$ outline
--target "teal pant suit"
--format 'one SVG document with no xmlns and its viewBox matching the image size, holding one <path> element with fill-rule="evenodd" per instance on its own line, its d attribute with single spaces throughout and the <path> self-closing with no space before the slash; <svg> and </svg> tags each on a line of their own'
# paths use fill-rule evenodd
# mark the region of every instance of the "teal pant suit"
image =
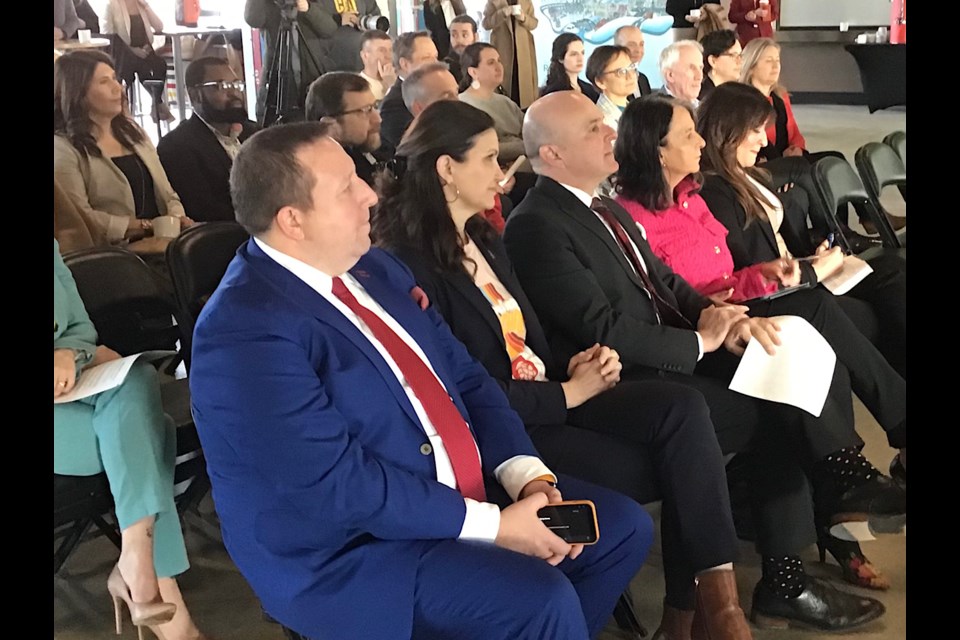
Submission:
<svg viewBox="0 0 960 640">
<path fill-rule="evenodd" d="M 176 451 L 176 429 L 172 421 L 163 413 L 156 370 L 150 364 L 137 362 L 120 386 L 93 396 L 68 403 L 54 405 L 54 474 L 85 476 L 105 472 L 115 501 L 117 518 L 121 531 L 146 516 L 155 516 L 154 535 L 154 563 L 158 577 L 171 577 L 183 572 L 189 567 L 181 528 L 173 497 L 173 479 Z M 61 258 L 58 243 L 54 239 L 54 349 L 71 349 L 79 353 L 78 370 L 86 365 L 96 348 L 97 333 L 86 312 L 71 273 Z"/>
</svg>

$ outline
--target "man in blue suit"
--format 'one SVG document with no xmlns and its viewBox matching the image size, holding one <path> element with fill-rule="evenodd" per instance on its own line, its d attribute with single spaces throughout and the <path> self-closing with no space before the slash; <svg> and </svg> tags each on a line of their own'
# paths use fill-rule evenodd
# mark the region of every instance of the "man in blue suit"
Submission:
<svg viewBox="0 0 960 640">
<path fill-rule="evenodd" d="M 350 157 L 328 136 L 325 125 L 313 121 L 265 129 L 245 142 L 231 170 L 231 192 L 238 220 L 254 237 L 241 247 L 196 325 L 190 381 L 194 414 L 204 448 L 226 547 L 270 615 L 313 640 L 425 638 L 585 639 L 596 635 L 607 621 L 618 598 L 644 560 L 652 539 L 651 519 L 635 503 L 618 494 L 554 474 L 542 463 L 505 396 L 431 308 L 406 267 L 390 254 L 369 247 L 369 210 L 377 197 L 356 174 Z M 600 542 L 588 547 L 567 544 L 543 525 L 536 511 L 562 499 L 560 489 L 569 499 L 593 499 L 599 516 Z"/>
</svg>

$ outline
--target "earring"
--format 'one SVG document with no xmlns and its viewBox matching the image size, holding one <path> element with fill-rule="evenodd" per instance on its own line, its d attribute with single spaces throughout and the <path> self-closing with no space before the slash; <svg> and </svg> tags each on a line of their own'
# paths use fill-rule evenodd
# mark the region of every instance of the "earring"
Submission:
<svg viewBox="0 0 960 640">
<path fill-rule="evenodd" d="M 471 86 L 471 88 L 475 90 L 479 90 L 481 86 L 478 80 L 474 79 L 470 86 Z"/>
<path fill-rule="evenodd" d="M 451 204 L 455 202 L 459 199 L 460 195 L 460 191 L 457 185 L 453 184 L 456 191 L 455 197 L 451 200 L 448 200 L 446 196 L 446 190 L 444 187 L 444 197 L 447 204 Z M 453 183 L 448 183 L 449 185 Z M 444 185 L 445 188 L 447 185 Z"/>
</svg>

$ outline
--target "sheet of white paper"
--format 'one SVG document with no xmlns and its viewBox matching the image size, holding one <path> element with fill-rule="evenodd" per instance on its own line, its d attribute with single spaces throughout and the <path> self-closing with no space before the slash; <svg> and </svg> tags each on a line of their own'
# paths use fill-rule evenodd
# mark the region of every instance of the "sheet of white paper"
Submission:
<svg viewBox="0 0 960 640">
<path fill-rule="evenodd" d="M 781 327 L 779 334 L 782 343 L 773 356 L 769 355 L 756 340 L 750 340 L 728 389 L 753 397 L 791 405 L 800 408 L 817 417 L 822 411 L 832 379 L 836 362 L 835 352 L 818 331 L 803 318 L 795 316 L 782 316 L 775 318 Z"/>
<path fill-rule="evenodd" d="M 173 351 L 147 351 L 111 361 L 92 367 L 83 370 L 74 388 L 68 393 L 54 399 L 54 404 L 67 403 L 94 395 L 114 388 L 122 384 L 128 374 L 131 367 L 138 359 L 143 358 L 151 361 L 172 355 Z"/>
<path fill-rule="evenodd" d="M 835 295 L 842 295 L 846 293 L 863 280 L 868 275 L 874 271 L 868 263 L 854 255 L 848 255 L 844 257 L 842 269 L 822 281 L 823 285 Z"/>
</svg>

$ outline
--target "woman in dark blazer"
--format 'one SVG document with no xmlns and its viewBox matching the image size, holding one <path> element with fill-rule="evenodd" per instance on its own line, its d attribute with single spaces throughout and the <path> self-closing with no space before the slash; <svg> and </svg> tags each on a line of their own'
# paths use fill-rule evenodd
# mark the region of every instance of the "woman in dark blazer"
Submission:
<svg viewBox="0 0 960 640">
<path fill-rule="evenodd" d="M 537 317 L 514 275 L 498 237 L 476 212 L 491 208 L 502 174 L 495 160 L 499 144 L 491 117 L 463 102 L 441 101 L 424 110 L 397 150 L 396 176 L 385 176 L 382 198 L 371 219 L 374 241 L 396 253 L 411 269 L 430 302 L 440 311 L 457 337 L 501 385 L 547 462 L 564 471 L 616 488 L 623 486 L 634 470 L 611 463 L 610 451 L 622 458 L 625 449 L 645 458 L 653 468 L 654 486 L 623 488 L 628 495 L 650 496 L 652 491 L 664 496 L 663 541 L 667 591 L 662 628 L 668 637 L 689 637 L 695 606 L 714 637 L 741 640 L 751 637 L 738 602 L 732 563 L 737 550 L 722 458 L 702 395 L 692 389 L 661 381 L 619 382 L 620 363 L 616 353 L 600 344 L 573 356 L 567 366 L 554 362 Z M 632 468 L 641 461 L 625 460 Z"/>
<path fill-rule="evenodd" d="M 736 269 L 784 257 L 783 248 L 793 257 L 816 257 L 825 253 L 823 246 L 815 247 L 803 229 L 798 229 L 785 201 L 783 221 L 776 233 L 768 218 L 748 215 L 748 208 L 758 206 L 751 192 L 734 184 L 737 167 L 724 168 L 724 159 L 736 154 L 735 148 L 749 129 L 746 122 L 752 112 L 761 117 L 770 113 L 770 107 L 762 105 L 763 96 L 757 89 L 738 83 L 729 86 L 702 106 L 698 112 L 698 128 L 706 143 L 703 166 L 707 174 L 701 193 L 713 214 L 728 230 L 727 241 Z M 873 342 L 902 377 L 906 379 L 906 262 L 895 255 L 886 254 L 868 260 L 873 272 L 846 294 L 836 298 L 853 321 Z M 815 284 L 839 270 L 842 265 L 838 263 L 821 268 L 820 263 L 827 260 L 800 261 L 801 281 Z M 743 114 L 742 121 L 731 119 L 729 113 Z"/>
</svg>

